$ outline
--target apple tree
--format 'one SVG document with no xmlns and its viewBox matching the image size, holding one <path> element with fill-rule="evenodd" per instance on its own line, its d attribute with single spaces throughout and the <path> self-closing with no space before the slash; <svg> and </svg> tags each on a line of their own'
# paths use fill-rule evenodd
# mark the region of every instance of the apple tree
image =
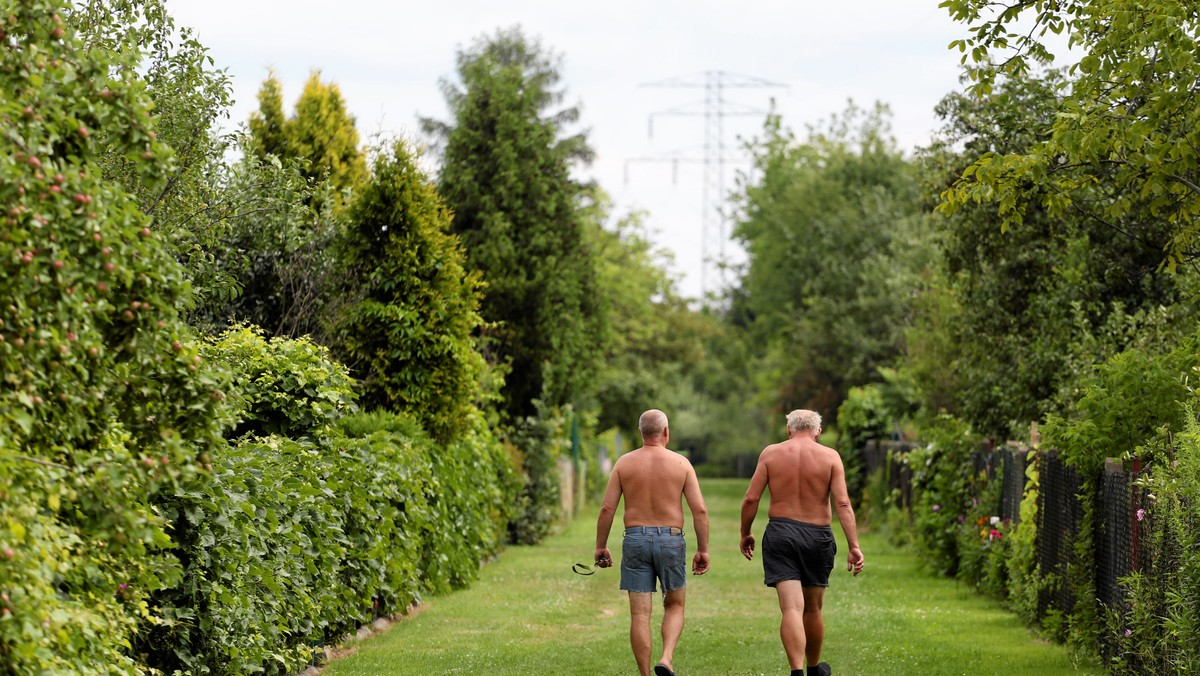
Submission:
<svg viewBox="0 0 1200 676">
<path fill-rule="evenodd" d="M 182 482 L 204 480 L 209 453 L 222 443 L 224 375 L 208 368 L 179 313 L 190 297 L 186 274 L 132 193 L 104 175 L 105 160 L 119 155 L 142 186 L 164 188 L 173 168 L 173 152 L 157 138 L 155 117 L 143 81 L 131 76 L 140 55 L 136 42 L 117 50 L 91 47 L 64 19 L 72 5 L 56 0 L 6 0 L 0 4 L 0 160 L 0 372 L 0 570 L 0 661 L 18 673 L 64 672 L 123 673 L 137 670 L 127 647 L 140 622 L 166 622 L 164 611 L 146 604 L 150 593 L 179 577 L 163 520 L 152 507 L 157 497 Z"/>
</svg>

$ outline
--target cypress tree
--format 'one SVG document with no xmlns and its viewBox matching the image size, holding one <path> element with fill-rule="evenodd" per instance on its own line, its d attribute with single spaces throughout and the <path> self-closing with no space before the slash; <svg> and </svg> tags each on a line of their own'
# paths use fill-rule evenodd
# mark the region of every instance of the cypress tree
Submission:
<svg viewBox="0 0 1200 676">
<path fill-rule="evenodd" d="M 535 413 L 535 399 L 551 406 L 578 402 L 589 394 L 589 377 L 598 365 L 599 308 L 595 298 L 595 262 L 585 243 L 583 216 L 584 188 L 569 175 L 574 162 L 591 159 L 584 135 L 562 136 L 562 126 L 579 118 L 577 108 L 548 111 L 562 101 L 557 58 L 514 28 L 477 41 L 474 47 L 457 55 L 462 88 L 443 81 L 443 88 L 454 120 L 448 124 L 425 119 L 425 130 L 439 135 L 444 147 L 439 189 L 454 213 L 453 230 L 461 236 L 470 266 L 483 274 L 487 284 L 482 304 L 483 319 L 496 324 L 494 356 L 512 367 L 503 392 L 507 412 L 515 418 Z"/>
</svg>

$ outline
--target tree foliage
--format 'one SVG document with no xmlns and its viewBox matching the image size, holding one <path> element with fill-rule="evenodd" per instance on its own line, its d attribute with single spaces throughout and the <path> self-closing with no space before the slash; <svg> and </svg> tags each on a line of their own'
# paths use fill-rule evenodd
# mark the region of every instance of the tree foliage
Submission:
<svg viewBox="0 0 1200 676">
<path fill-rule="evenodd" d="M 1181 287 L 1191 284 L 1182 278 L 1155 274 L 1163 253 L 1152 241 L 1111 228 L 1096 228 L 1091 218 L 1074 211 L 1055 215 L 1035 197 L 1052 188 L 1030 184 L 1024 190 L 1035 198 L 1022 221 L 1002 230 L 1003 219 L 990 204 L 964 204 L 941 223 L 946 292 L 953 295 L 955 321 L 940 324 L 948 333 L 937 359 L 953 365 L 960 387 L 953 408 L 986 434 L 1004 439 L 1011 431 L 1070 405 L 1078 377 L 1107 356 L 1124 349 L 1134 337 L 1145 342 L 1153 332 L 1169 337 L 1183 318 L 1194 315 L 1182 301 Z M 923 156 L 923 168 L 931 196 L 947 188 L 966 167 L 993 153 L 1020 154 L 1039 143 L 1040 130 L 1053 119 L 1060 104 L 1061 76 L 1053 71 L 1038 79 L 1012 77 L 997 83 L 985 100 L 959 94 L 948 95 L 936 109 L 946 123 Z M 911 335 L 910 350 L 922 350 L 941 340 L 936 334 Z M 943 303 L 928 309 L 944 314 L 949 308 Z"/>
<path fill-rule="evenodd" d="M 752 144 L 756 176 L 743 182 L 734 234 L 747 250 L 749 263 L 731 310 L 751 327 L 751 338 L 765 356 L 758 370 L 764 406 L 783 412 L 802 406 L 823 411 L 831 418 L 850 387 L 877 379 L 876 368 L 891 364 L 900 353 L 902 331 L 907 319 L 915 273 L 927 265 L 933 252 L 927 241 L 928 224 L 919 208 L 913 165 L 900 154 L 890 136 L 886 108 L 864 111 L 851 105 L 843 116 L 835 117 L 825 129 L 813 129 L 805 142 L 798 142 L 775 115 L 768 118 L 763 137 Z"/>
<path fill-rule="evenodd" d="M 1074 213 L 1084 215 L 1092 229 L 1113 229 L 1160 249 L 1168 269 L 1195 257 L 1200 250 L 1200 110 L 1196 103 L 1200 56 L 1194 46 L 1200 38 L 1200 12 L 1195 3 L 1171 0 L 1132 3 L 1116 0 L 1023 1 L 1001 6 L 989 0 L 948 0 L 942 3 L 955 20 L 969 24 L 970 36 L 951 44 L 964 53 L 963 62 L 972 62 L 973 94 L 987 96 L 1003 78 L 1020 78 L 1053 58 L 1045 39 L 1048 34 L 1066 34 L 1069 47 L 1081 56 L 1070 67 L 1052 114 L 1036 127 L 1037 141 L 1018 151 L 998 151 L 979 157 L 944 195 L 943 210 L 952 211 L 973 202 L 997 204 L 1003 228 L 1021 223 L 1033 209 L 1045 209 L 1052 218 Z"/>
<path fill-rule="evenodd" d="M 557 58 L 514 28 L 480 40 L 457 56 L 461 87 L 446 81 L 442 85 L 453 119 L 451 124 L 425 120 L 425 129 L 441 136 L 443 151 L 439 188 L 454 216 L 452 228 L 462 239 L 470 269 L 481 271 L 487 284 L 480 311 L 484 319 L 497 325 L 487 346 L 493 359 L 512 366 L 504 388 L 505 409 L 514 419 L 535 413 L 535 398 L 551 408 L 586 397 L 601 352 L 593 337 L 602 334 L 593 253 L 588 250 L 582 211 L 583 189 L 570 175 L 574 161 L 591 155 L 583 136 L 560 137 L 566 125 L 578 117 L 575 108 L 547 111 L 561 101 Z"/>
<path fill-rule="evenodd" d="M 436 439 L 445 440 L 461 434 L 464 420 L 482 398 L 481 383 L 485 366 L 471 336 L 483 322 L 478 314 L 480 279 L 477 272 L 467 272 L 457 237 L 449 233 L 450 215 L 427 176 L 417 166 L 417 159 L 403 142 L 397 142 L 374 163 L 372 178 L 349 210 L 350 227 L 342 247 L 342 262 L 350 282 L 348 295 L 359 300 L 345 308 L 337 321 L 334 343 L 361 382 L 363 405 L 411 413 Z"/>
<path fill-rule="evenodd" d="M 130 77 L 140 63 L 136 34 L 126 34 L 120 50 L 91 46 L 65 19 L 67 5 L 48 0 L 0 4 L 0 144 L 0 202 L 4 207 L 0 246 L 0 494 L 0 589 L 5 590 L 0 622 L 0 664 L 13 673 L 74 672 L 82 666 L 109 673 L 132 671 L 132 657 L 125 648 L 140 622 L 160 621 L 163 611 L 146 604 L 150 593 L 178 578 L 180 566 L 170 551 L 164 516 L 153 506 L 180 483 L 204 482 L 207 454 L 223 443 L 225 377 L 207 366 L 178 310 L 189 301 L 188 275 L 152 218 L 142 211 L 144 195 L 164 193 L 179 174 L 157 132 L 152 104 L 142 80 Z M 116 183 L 105 176 L 113 158 L 120 158 L 131 182 Z"/>
<path fill-rule="evenodd" d="M 354 118 L 350 116 L 339 87 L 334 83 L 322 82 L 319 71 L 313 71 L 307 80 L 290 118 L 284 118 L 282 102 L 282 85 L 272 72 L 258 94 L 259 110 L 251 114 L 249 125 L 251 134 L 250 149 L 261 158 L 274 155 L 282 159 L 302 159 L 303 174 L 311 181 L 328 181 L 337 192 L 353 189 L 367 179 L 368 172 Z"/>
<path fill-rule="evenodd" d="M 606 228 L 598 221 L 587 229 L 588 246 L 596 255 L 599 304 L 606 319 L 607 335 L 595 337 L 604 348 L 602 363 L 595 375 L 596 403 L 599 429 L 618 428 L 636 435 L 636 420 L 651 403 L 662 401 L 672 379 L 699 365 L 704 353 L 702 340 L 705 329 L 676 290 L 675 281 L 667 271 L 671 254 L 653 246 L 638 214 L 631 214 Z M 607 216 L 608 200 L 602 196 L 597 199 L 597 221 Z"/>
<path fill-rule="evenodd" d="M 219 263 L 230 277 L 236 279 L 240 292 L 235 299 L 205 303 L 193 316 L 193 322 L 216 332 L 240 323 L 253 323 L 273 335 L 296 338 L 310 334 L 322 341 L 327 340 L 325 316 L 336 312 L 346 299 L 331 294 L 337 263 L 332 249 L 344 226 L 344 210 L 338 208 L 338 198 L 329 182 L 310 182 L 304 174 L 302 161 L 295 159 L 261 158 L 249 152 L 225 172 L 222 186 L 226 194 L 237 196 L 237 208 L 228 213 L 229 232 L 224 241 L 230 254 Z"/>
<path fill-rule="evenodd" d="M 173 151 L 163 168 L 164 181 L 146 181 L 136 165 L 142 158 L 111 145 L 100 159 L 105 178 L 123 185 L 178 260 L 183 263 L 197 303 L 233 298 L 237 288 L 221 262 L 228 254 L 221 245 L 228 230 L 227 214 L 238 208 L 237 197 L 221 190 L 225 155 L 234 141 L 232 135 L 218 128 L 232 103 L 232 85 L 227 74 L 214 66 L 208 51 L 189 28 L 177 26 L 161 0 L 90 0 L 72 7 L 66 17 L 90 53 L 132 51 L 138 57 L 127 62 L 113 78 L 124 83 L 139 83 L 153 104 L 154 127 L 149 134 Z"/>
</svg>

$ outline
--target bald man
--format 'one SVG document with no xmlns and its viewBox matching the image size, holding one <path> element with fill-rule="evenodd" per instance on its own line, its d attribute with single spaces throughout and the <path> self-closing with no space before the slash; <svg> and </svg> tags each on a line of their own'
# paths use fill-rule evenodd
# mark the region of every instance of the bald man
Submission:
<svg viewBox="0 0 1200 676">
<path fill-rule="evenodd" d="M 667 415 L 653 408 L 642 414 L 638 424 L 644 445 L 619 458 L 613 467 L 598 517 L 595 560 L 600 567 L 612 567 L 607 541 L 618 504 L 623 496 L 625 501 L 620 588 L 628 592 L 631 617 L 630 642 L 641 676 L 651 675 L 652 639 L 650 619 L 656 582 L 662 586 L 664 611 L 661 627 L 662 655 L 652 672 L 657 676 L 674 676 L 673 655 L 683 629 L 686 585 L 686 543 L 683 532 L 684 518 L 681 498 L 685 498 L 691 513 L 697 541 L 697 550 L 692 561 L 692 575 L 703 575 L 709 568 L 709 526 L 707 512 L 694 468 L 685 457 L 667 448 L 670 436 Z"/>
</svg>

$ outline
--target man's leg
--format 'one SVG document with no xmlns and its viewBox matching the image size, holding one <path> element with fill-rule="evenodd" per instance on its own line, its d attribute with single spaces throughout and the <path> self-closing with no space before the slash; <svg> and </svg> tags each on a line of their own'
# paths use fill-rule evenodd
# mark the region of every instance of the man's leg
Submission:
<svg viewBox="0 0 1200 676">
<path fill-rule="evenodd" d="M 664 595 L 664 615 L 661 628 L 663 647 L 661 663 L 670 668 L 672 667 L 673 653 L 679 641 L 683 627 L 684 619 L 686 587 L 670 591 Z"/>
<path fill-rule="evenodd" d="M 823 646 L 824 628 L 822 612 L 825 587 L 803 587 L 804 606 L 803 611 L 803 625 L 806 642 L 804 651 L 808 666 L 815 666 L 819 664 L 821 651 Z"/>
<path fill-rule="evenodd" d="M 775 587 L 778 596 L 781 613 L 780 636 L 792 670 L 804 668 L 806 640 L 803 618 L 805 607 L 805 599 L 800 580 L 785 580 L 777 583 Z"/>
<path fill-rule="evenodd" d="M 630 641 L 633 653 L 638 666 L 639 672 L 643 676 L 651 676 L 651 666 L 652 638 L 650 625 L 653 592 L 628 592 L 631 618 L 630 629 Z"/>
</svg>

